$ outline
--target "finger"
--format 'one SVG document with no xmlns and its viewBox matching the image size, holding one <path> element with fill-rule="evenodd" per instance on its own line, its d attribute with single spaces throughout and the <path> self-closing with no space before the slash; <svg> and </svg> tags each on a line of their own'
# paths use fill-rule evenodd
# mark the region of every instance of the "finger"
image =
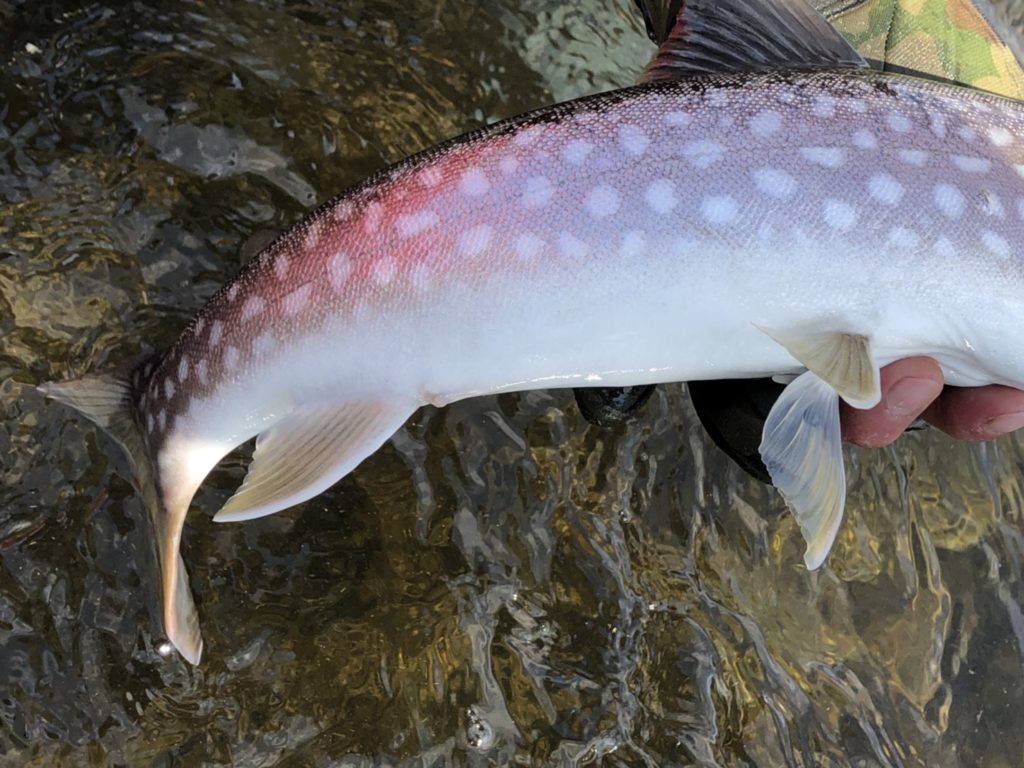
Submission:
<svg viewBox="0 0 1024 768">
<path fill-rule="evenodd" d="M 924 415 L 927 421 L 955 438 L 972 441 L 989 440 L 1024 427 L 1024 391 L 1002 386 L 993 385 L 984 387 L 960 388 L 948 387 L 937 401 L 928 408 Z"/>
<path fill-rule="evenodd" d="M 881 401 L 874 408 L 863 410 L 853 408 L 841 402 L 841 414 L 843 437 L 846 441 L 867 447 L 882 447 L 894 441 L 939 395 L 943 387 L 943 377 L 941 369 L 934 360 L 924 357 L 914 357 L 895 362 L 881 369 Z"/>
</svg>

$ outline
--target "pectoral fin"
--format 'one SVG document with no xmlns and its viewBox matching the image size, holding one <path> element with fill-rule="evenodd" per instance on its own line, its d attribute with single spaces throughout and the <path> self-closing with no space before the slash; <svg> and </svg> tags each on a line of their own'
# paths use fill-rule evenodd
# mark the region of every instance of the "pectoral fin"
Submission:
<svg viewBox="0 0 1024 768">
<path fill-rule="evenodd" d="M 259 436 L 253 458 L 243 484 L 214 517 L 219 522 L 247 520 L 275 513 L 318 495 L 350 472 L 385 442 L 413 412 L 414 406 L 383 401 L 357 401 L 338 406 L 302 407 Z"/>
<path fill-rule="evenodd" d="M 825 561 L 834 541 L 844 512 L 846 487 L 842 450 L 838 398 L 832 387 L 809 370 L 788 385 L 771 410 L 765 423 L 760 452 L 772 481 L 792 510 L 807 544 L 804 560 L 809 569 L 816 569 Z"/>
<path fill-rule="evenodd" d="M 784 347 L 804 366 L 825 382 L 849 404 L 857 408 L 870 408 L 877 404 L 881 397 L 879 366 L 872 359 L 870 341 L 865 335 L 840 332 L 798 332 L 761 329 L 768 335 Z"/>
</svg>

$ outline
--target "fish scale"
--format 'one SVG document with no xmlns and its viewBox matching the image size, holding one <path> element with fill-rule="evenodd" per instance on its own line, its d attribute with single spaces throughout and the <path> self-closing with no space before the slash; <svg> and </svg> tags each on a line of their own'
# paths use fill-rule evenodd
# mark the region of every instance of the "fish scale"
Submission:
<svg viewBox="0 0 1024 768">
<path fill-rule="evenodd" d="M 479 130 L 396 164 L 318 209 L 271 245 L 206 305 L 165 356 L 143 363 L 130 378 L 116 372 L 44 387 L 45 392 L 82 410 L 115 435 L 132 457 L 157 529 L 168 635 L 187 658 L 197 662 L 202 646 L 177 544 L 192 497 L 208 473 L 232 448 L 259 435 L 249 474 L 216 519 L 243 520 L 275 512 L 311 498 L 353 470 L 424 403 L 441 405 L 476 395 L 546 387 L 607 386 L 796 374 L 766 421 L 761 453 L 773 480 L 792 508 L 808 541 L 807 566 L 821 565 L 839 528 L 845 491 L 838 420 L 838 400 L 869 408 L 880 400 L 879 367 L 909 354 L 934 356 L 949 383 L 1024 385 L 1024 358 L 1014 337 L 1024 318 L 1021 242 L 1024 219 L 1024 108 L 1012 100 L 922 79 L 849 68 L 860 59 L 826 24 L 796 1 L 771 3 L 773 16 L 760 16 L 764 2 L 688 3 L 681 16 L 704 13 L 707 27 L 725 7 L 731 26 L 720 34 L 800 34 L 778 50 L 815 61 L 775 62 L 775 70 L 695 74 L 677 38 L 651 69 L 651 83 L 544 109 Z M 833 51 L 832 69 L 818 60 Z M 805 55 L 798 41 L 815 39 Z M 757 24 L 738 23 L 750 12 Z"/>
<path fill-rule="evenodd" d="M 381 301 L 389 313 L 443 300 L 446 290 L 457 295 L 467 282 L 552 276 L 584 257 L 591 270 L 628 273 L 653 267 L 651 248 L 683 260 L 703 237 L 733 248 L 753 230 L 760 245 L 811 242 L 824 246 L 870 216 L 874 224 L 856 230 L 857 248 L 895 248 L 893 270 L 905 269 L 990 241 L 979 254 L 997 274 L 1014 270 L 1008 251 L 1021 215 L 1020 164 L 1024 153 L 1003 137 L 1021 131 L 1017 105 L 988 96 L 963 105 L 938 85 L 869 74 L 853 89 L 848 74 L 816 73 L 805 77 L 709 78 L 698 92 L 672 84 L 636 89 L 613 101 L 600 97 L 559 108 L 557 124 L 545 112 L 487 130 L 415 159 L 325 208 L 273 246 L 240 278 L 238 292 L 221 292 L 199 316 L 206 321 L 187 330 L 155 376 L 172 382 L 183 358 L 206 362 L 215 373 L 209 387 L 219 387 L 234 368 L 223 363 L 224 351 L 233 348 L 254 365 L 270 362 L 280 348 L 260 354 L 258 339 L 270 330 L 279 339 L 308 335 L 359 311 L 371 326 Z M 854 99 L 823 114 L 817 106 L 823 91 L 835 100 Z M 940 113 L 954 137 L 931 136 L 932 120 Z M 177 412 L 188 397 L 184 392 L 178 406 L 156 396 L 154 404 Z M 635 129 L 633 149 L 621 137 L 622 128 Z M 222 338 L 211 339 L 218 322 L 232 330 Z M 722 122 L 739 127 L 730 134 L 719 133 Z M 775 200 L 795 200 L 782 210 Z M 906 227 L 911 212 L 918 227 Z M 876 142 L 865 148 L 868 133 Z"/>
</svg>

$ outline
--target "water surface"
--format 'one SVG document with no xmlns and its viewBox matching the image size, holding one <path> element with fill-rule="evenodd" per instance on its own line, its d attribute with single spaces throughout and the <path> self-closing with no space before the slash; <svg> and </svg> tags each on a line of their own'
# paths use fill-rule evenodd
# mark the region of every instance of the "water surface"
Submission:
<svg viewBox="0 0 1024 768">
<path fill-rule="evenodd" d="M 196 669 L 166 651 L 147 524 L 117 447 L 89 424 L 35 394 L 35 383 L 125 361 L 170 343 L 195 311 L 242 266 L 242 243 L 262 229 L 286 227 L 314 205 L 379 168 L 451 135 L 545 103 L 631 83 L 651 50 L 628 0 L 225 2 L 138 2 L 62 9 L 62 3 L 0 2 L 0 588 L 0 761 L 13 765 L 430 765 L 1015 766 L 1024 752 L 1024 605 L 1020 443 L 1015 439 L 973 448 L 930 433 L 911 434 L 885 451 L 848 450 L 851 491 L 846 520 L 828 567 L 812 574 L 803 569 L 799 531 L 776 494 L 741 475 L 704 437 L 681 386 L 662 387 L 633 424 L 610 430 L 587 426 L 566 391 L 483 398 L 418 412 L 391 442 L 331 491 L 292 511 L 245 524 L 217 525 L 209 519 L 243 479 L 244 451 L 218 467 L 195 499 L 183 543 L 206 639 L 205 661 Z"/>
</svg>

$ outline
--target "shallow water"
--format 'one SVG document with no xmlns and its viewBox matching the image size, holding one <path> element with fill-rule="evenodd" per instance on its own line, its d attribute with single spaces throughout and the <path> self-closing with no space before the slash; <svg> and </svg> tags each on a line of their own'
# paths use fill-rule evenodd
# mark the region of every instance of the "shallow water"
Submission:
<svg viewBox="0 0 1024 768">
<path fill-rule="evenodd" d="M 62 12 L 62 4 L 0 2 L 0 479 L 0 763 L 15 765 L 472 765 L 502 764 L 930 766 L 1019 766 L 1024 748 L 1024 611 L 1021 446 L 1017 438 L 973 448 L 930 433 L 908 435 L 889 451 L 848 450 L 851 491 L 846 522 L 828 567 L 811 575 L 802 567 L 800 534 L 776 494 L 741 475 L 704 437 L 681 386 L 662 387 L 633 424 L 611 430 L 587 426 L 566 391 L 484 398 L 418 412 L 391 442 L 330 492 L 287 513 L 235 526 L 209 520 L 241 480 L 246 459 L 239 453 L 216 470 L 196 498 L 183 542 L 206 638 L 205 661 L 195 669 L 165 649 L 146 518 L 115 445 L 90 425 L 37 395 L 34 383 L 124 361 L 168 344 L 206 299 L 240 268 L 242 242 L 261 229 L 287 226 L 312 205 L 395 159 L 482 123 L 549 102 L 630 83 L 651 50 L 627 0 L 448 2 L 138 2 Z"/>
</svg>

